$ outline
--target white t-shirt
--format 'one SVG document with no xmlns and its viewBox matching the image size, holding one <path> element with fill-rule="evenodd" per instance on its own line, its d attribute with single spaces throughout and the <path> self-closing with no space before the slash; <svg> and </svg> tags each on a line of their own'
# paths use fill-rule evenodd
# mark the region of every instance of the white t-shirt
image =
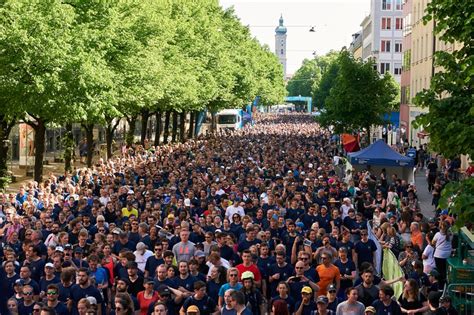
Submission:
<svg viewBox="0 0 474 315">
<path fill-rule="evenodd" d="M 233 220 L 233 215 L 237 213 L 242 217 L 246 214 L 245 213 L 243 208 L 244 207 L 231 205 L 227 207 L 225 215 L 229 220 L 232 224 Z"/>
<path fill-rule="evenodd" d="M 423 259 L 423 267 L 424 265 L 423 271 L 428 274 L 431 270 L 435 268 L 436 266 L 434 258 L 434 248 L 429 243 L 425 248 L 423 252 L 423 255 L 427 257 L 426 259 Z"/>
<path fill-rule="evenodd" d="M 434 257 L 436 258 L 440 258 L 445 259 L 451 256 L 452 248 L 451 240 L 448 241 L 446 238 L 446 235 L 441 233 L 442 232 L 437 232 L 432 240 L 436 243 L 435 248 Z"/>
<path fill-rule="evenodd" d="M 138 269 L 142 271 L 143 273 L 145 270 L 146 262 L 149 257 L 154 256 L 153 252 L 149 250 L 146 250 L 142 255 L 141 252 L 137 250 L 137 251 L 134 252 L 135 257 L 135 262 L 137 263 Z"/>
<path fill-rule="evenodd" d="M 348 216 L 348 211 L 351 209 L 353 209 L 353 205 L 351 203 L 348 207 L 346 204 L 343 204 L 341 207 L 342 216 L 342 220 L 344 220 L 344 218 Z"/>
</svg>

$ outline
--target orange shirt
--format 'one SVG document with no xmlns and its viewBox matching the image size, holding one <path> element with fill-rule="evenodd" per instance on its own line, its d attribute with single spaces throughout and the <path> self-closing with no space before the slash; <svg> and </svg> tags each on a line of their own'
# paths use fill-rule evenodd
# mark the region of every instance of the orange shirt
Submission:
<svg viewBox="0 0 474 315">
<path fill-rule="evenodd" d="M 340 273 L 339 268 L 332 264 L 328 267 L 327 267 L 323 264 L 321 264 L 316 267 L 316 270 L 318 273 L 320 280 L 317 284 L 319 287 L 318 296 L 327 294 L 327 286 L 333 283 L 336 283 L 336 279 L 340 281 Z"/>
<path fill-rule="evenodd" d="M 421 232 L 419 230 L 417 233 L 413 233 L 412 231 L 411 237 L 411 241 L 414 246 L 419 246 L 417 247 L 421 250 L 423 250 L 423 237 Z"/>
</svg>

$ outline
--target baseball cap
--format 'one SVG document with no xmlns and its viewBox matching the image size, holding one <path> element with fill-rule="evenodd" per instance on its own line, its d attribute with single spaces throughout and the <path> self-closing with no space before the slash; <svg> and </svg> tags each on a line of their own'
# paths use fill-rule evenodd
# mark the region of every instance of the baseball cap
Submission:
<svg viewBox="0 0 474 315">
<path fill-rule="evenodd" d="M 334 284 L 330 284 L 329 286 L 328 284 L 327 291 L 336 291 L 337 289 L 335 285 Z"/>
<path fill-rule="evenodd" d="M 64 248 L 61 246 L 56 246 L 55 251 L 60 252 L 64 252 Z"/>
<path fill-rule="evenodd" d="M 145 279 L 145 284 L 155 284 L 155 280 L 153 278 L 149 277 Z"/>
<path fill-rule="evenodd" d="M 445 209 L 441 211 L 440 215 L 448 215 L 448 211 L 449 210 Z"/>
<path fill-rule="evenodd" d="M 329 301 L 327 297 L 323 295 L 322 295 L 318 297 L 316 301 L 316 303 L 320 303 L 327 304 L 329 303 Z"/>
<path fill-rule="evenodd" d="M 304 286 L 301 291 L 301 293 L 303 293 L 312 294 L 312 290 L 311 287 L 307 286 Z"/>
<path fill-rule="evenodd" d="M 434 278 L 438 278 L 440 276 L 439 272 L 435 269 L 433 269 L 429 272 L 429 276 L 433 276 Z"/>
<path fill-rule="evenodd" d="M 200 250 L 198 250 L 195 252 L 195 256 L 198 257 L 204 257 L 206 256 L 204 252 Z"/>
<path fill-rule="evenodd" d="M 78 248 L 77 246 L 74 250 L 74 253 L 83 253 L 83 249 L 82 248 L 78 246 Z"/>
<path fill-rule="evenodd" d="M 367 308 L 366 306 L 365 312 L 370 312 L 374 314 L 376 313 L 376 311 L 374 307 L 372 306 L 368 306 Z"/>
<path fill-rule="evenodd" d="M 64 250 L 71 250 L 72 249 L 72 245 L 71 244 L 67 244 L 65 245 L 64 246 Z"/>
<path fill-rule="evenodd" d="M 92 296 L 89 296 L 85 298 L 89 301 L 89 303 L 93 305 L 97 305 L 97 300 L 96 298 Z"/>
<path fill-rule="evenodd" d="M 305 227 L 304 223 L 302 222 L 297 222 L 296 225 L 296 227 L 303 228 Z"/>
<path fill-rule="evenodd" d="M 54 264 L 50 262 L 49 262 L 45 264 L 45 268 L 54 268 Z"/>
<path fill-rule="evenodd" d="M 17 279 L 14 284 L 15 285 L 21 285 L 21 286 L 25 285 L 25 281 L 22 279 Z"/>
<path fill-rule="evenodd" d="M 195 305 L 191 305 L 187 308 L 186 312 L 199 312 L 199 308 Z"/>
<path fill-rule="evenodd" d="M 244 271 L 246 272 L 242 273 L 241 279 L 243 280 L 248 279 L 254 279 L 254 274 L 250 271 Z"/>
<path fill-rule="evenodd" d="M 164 285 L 160 285 L 157 290 L 160 296 L 164 296 L 169 295 L 167 296 L 171 295 L 171 292 L 169 288 L 167 287 L 169 286 Z"/>
</svg>

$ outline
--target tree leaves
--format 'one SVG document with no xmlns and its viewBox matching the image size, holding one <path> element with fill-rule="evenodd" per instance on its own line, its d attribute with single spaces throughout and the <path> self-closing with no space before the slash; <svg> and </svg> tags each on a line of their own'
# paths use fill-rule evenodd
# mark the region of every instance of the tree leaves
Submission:
<svg viewBox="0 0 474 315">
<path fill-rule="evenodd" d="M 328 71 L 322 77 L 320 86 L 316 92 L 316 102 L 321 109 L 320 122 L 323 126 L 333 126 L 336 133 L 348 132 L 351 133 L 360 131 L 364 128 L 368 128 L 373 125 L 380 125 L 384 123 L 383 119 L 383 115 L 392 111 L 396 104 L 397 86 L 391 76 L 387 74 L 381 77 L 373 67 L 372 62 L 363 62 L 354 59 L 352 55 L 346 51 L 342 51 L 339 56 L 333 63 L 329 65 Z"/>
</svg>

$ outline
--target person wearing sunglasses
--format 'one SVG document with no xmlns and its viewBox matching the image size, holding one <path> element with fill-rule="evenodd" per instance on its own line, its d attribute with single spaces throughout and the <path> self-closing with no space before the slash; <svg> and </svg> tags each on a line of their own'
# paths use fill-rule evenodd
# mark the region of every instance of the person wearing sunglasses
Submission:
<svg viewBox="0 0 474 315">
<path fill-rule="evenodd" d="M 57 285 L 55 284 L 51 284 L 47 286 L 46 295 L 46 305 L 55 311 L 56 314 L 61 315 L 67 315 L 70 313 L 69 312 L 66 306 L 62 303 L 60 303 L 58 299 L 59 295 L 59 289 Z"/>
<path fill-rule="evenodd" d="M 363 262 L 368 262 L 374 265 L 376 265 L 375 257 L 375 253 L 377 249 L 375 242 L 368 237 L 368 230 L 364 229 L 360 231 L 361 240 L 355 244 L 355 250 L 354 259 L 359 269 Z"/>
<path fill-rule="evenodd" d="M 400 253 L 398 259 L 399 263 L 403 270 L 405 275 L 409 275 L 414 272 L 414 264 L 419 258 L 418 253 L 414 250 L 413 245 L 410 241 L 405 244 L 405 250 Z"/>
<path fill-rule="evenodd" d="M 221 309 L 224 305 L 224 296 L 225 292 L 229 289 L 233 289 L 237 291 L 241 290 L 243 286 L 242 285 L 239 281 L 239 273 L 237 268 L 233 267 L 228 269 L 227 274 L 227 278 L 228 282 L 226 284 L 222 285 L 219 291 L 219 297 L 218 301 L 219 309 Z"/>
<path fill-rule="evenodd" d="M 115 304 L 115 314 L 118 315 L 133 315 L 134 313 L 134 308 L 133 303 L 130 297 L 127 293 L 118 293 L 115 297 L 114 306 Z"/>
<path fill-rule="evenodd" d="M 33 291 L 33 287 L 29 285 L 24 285 L 22 289 L 22 294 L 23 300 L 19 303 L 18 308 L 19 313 L 22 314 L 30 314 L 34 312 L 35 301 L 34 301 L 33 297 L 34 293 Z M 41 310 L 41 306 L 38 306 L 39 311 Z"/>
</svg>

